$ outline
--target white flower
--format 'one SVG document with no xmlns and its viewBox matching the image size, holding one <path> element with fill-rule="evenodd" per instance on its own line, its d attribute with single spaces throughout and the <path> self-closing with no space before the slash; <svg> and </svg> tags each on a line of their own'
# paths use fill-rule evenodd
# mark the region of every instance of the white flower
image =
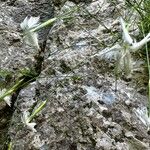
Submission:
<svg viewBox="0 0 150 150">
<path fill-rule="evenodd" d="M 10 106 L 11 106 L 11 95 L 6 96 L 4 97 L 4 101 Z M 6 91 L 6 89 L 2 89 L 1 91 L 0 89 L 0 95 L 3 95 Z"/>
<path fill-rule="evenodd" d="M 125 24 L 124 20 L 123 20 L 121 16 L 120 21 L 121 26 L 123 33 L 123 38 L 124 42 L 127 42 L 129 44 L 133 44 L 133 40 L 129 34 L 129 33 Z"/>
<path fill-rule="evenodd" d="M 138 50 L 145 44 L 150 41 L 150 33 L 143 39 L 142 40 L 138 42 L 134 42 L 132 38 L 129 33 L 124 21 L 121 17 L 120 19 L 120 22 L 122 30 L 123 40 L 123 44 L 121 45 L 118 44 L 110 48 L 107 48 L 103 50 L 97 54 L 96 55 L 106 59 L 109 60 L 113 59 L 116 60 L 116 67 L 117 72 L 122 70 L 123 69 L 126 74 L 126 75 L 130 75 L 133 69 L 133 64 L 131 54 L 131 52 L 134 52 Z"/>
<path fill-rule="evenodd" d="M 148 116 L 148 112 L 146 107 L 144 107 L 142 108 L 133 109 L 133 110 L 138 118 L 139 118 L 144 125 L 148 127 L 149 130 L 150 124 L 150 117 Z"/>
<path fill-rule="evenodd" d="M 108 48 L 103 50 L 97 54 L 96 55 L 102 58 L 105 58 L 107 60 L 116 60 L 116 67 L 117 71 L 116 69 L 117 73 L 116 71 L 117 74 L 119 70 L 120 71 L 124 70 L 124 72 L 125 72 L 127 76 L 131 74 L 132 69 L 133 65 L 131 55 L 129 49 L 127 49 L 123 47 L 122 47 L 118 44 L 110 48 Z"/>
<path fill-rule="evenodd" d="M 39 49 L 38 39 L 38 35 L 37 33 L 32 31 L 33 28 L 37 26 L 39 21 L 40 17 L 26 17 L 22 23 L 21 22 L 20 26 L 23 30 L 25 34 L 24 37 L 26 42 L 37 50 Z"/>
<path fill-rule="evenodd" d="M 36 124 L 37 123 L 31 122 L 30 124 L 29 116 L 29 112 L 25 111 L 24 113 L 23 111 L 22 121 L 28 128 L 29 129 L 33 131 L 33 132 L 37 132 L 35 128 L 34 128 Z"/>
<path fill-rule="evenodd" d="M 26 17 L 22 23 L 21 22 L 20 26 L 23 30 L 27 31 L 37 26 L 40 18 L 39 16 L 37 17 L 32 17 L 32 15 L 29 19 L 29 17 Z"/>
</svg>

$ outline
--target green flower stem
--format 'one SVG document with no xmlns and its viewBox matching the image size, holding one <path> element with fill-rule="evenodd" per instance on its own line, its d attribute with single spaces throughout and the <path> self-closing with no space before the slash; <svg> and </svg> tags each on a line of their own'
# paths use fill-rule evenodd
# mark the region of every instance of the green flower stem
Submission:
<svg viewBox="0 0 150 150">
<path fill-rule="evenodd" d="M 148 83 L 148 116 L 150 116 L 150 63 L 149 54 L 147 42 L 145 46 L 146 52 L 147 65 L 148 69 L 148 78 L 149 76 Z M 145 33 L 144 28 L 142 22 L 141 24 L 142 30 L 142 31 L 145 38 Z"/>
<path fill-rule="evenodd" d="M 4 94 L 0 95 L 0 101 L 3 101 L 6 96 L 10 95 L 16 91 L 21 85 L 23 83 L 24 79 L 22 79 L 16 83 L 13 87 L 7 90 Z"/>
<path fill-rule="evenodd" d="M 47 21 L 34 28 L 29 31 L 34 32 L 35 32 L 46 26 L 47 26 L 51 24 L 57 20 L 56 16 L 55 18 L 50 19 Z"/>
<path fill-rule="evenodd" d="M 32 113 L 28 119 L 28 122 L 31 122 L 34 117 L 43 109 L 47 102 L 47 100 L 46 100 L 44 101 L 43 101 L 37 109 Z"/>
<path fill-rule="evenodd" d="M 75 8 L 71 10 L 68 12 L 66 12 L 66 14 L 61 15 L 48 20 L 45 22 L 30 30 L 30 32 L 35 32 L 41 29 L 42 28 L 47 26 L 50 25 L 56 21 L 56 20 L 60 19 L 64 20 L 62 19 L 66 19 L 70 18 L 70 17 L 72 13 L 77 11 L 79 8 L 80 7 L 75 7 Z"/>
<path fill-rule="evenodd" d="M 8 150 L 12 150 L 12 143 L 11 141 L 8 145 Z"/>
</svg>

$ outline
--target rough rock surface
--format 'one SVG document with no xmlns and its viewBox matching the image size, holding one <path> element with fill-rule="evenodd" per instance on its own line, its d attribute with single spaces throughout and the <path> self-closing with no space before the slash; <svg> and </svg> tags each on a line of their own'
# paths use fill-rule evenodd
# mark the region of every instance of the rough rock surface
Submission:
<svg viewBox="0 0 150 150">
<path fill-rule="evenodd" d="M 31 68 L 30 69 L 34 67 L 36 62 L 35 58 L 34 58 L 37 52 L 34 51 L 30 46 L 25 44 L 23 39 L 23 35 L 21 30 L 20 28 L 20 24 L 28 14 L 29 17 L 30 15 L 35 16 L 41 16 L 40 19 L 41 22 L 46 20 L 52 17 L 53 15 L 53 7 L 51 1 L 47 0 L 41 0 L 40 2 L 36 1 L 12 0 L 7 0 L 5 1 L 0 1 L 0 51 L 1 49 L 0 58 L 0 88 L 10 88 L 14 83 L 15 79 L 19 77 L 19 72 L 23 69 L 27 68 Z M 0 124 L 1 124 L 0 128 L 1 132 L 0 137 L 0 149 L 2 149 L 4 143 L 7 130 L 9 123 L 10 118 L 12 115 L 13 110 L 7 107 L 4 102 L 1 102 L 0 105 L 1 114 L 0 117 Z M 39 34 L 40 44 L 41 44 L 45 41 L 48 34 L 50 28 L 47 28 L 42 30 Z"/>
<path fill-rule="evenodd" d="M 108 46 L 112 46 L 121 36 L 121 34 L 118 20 L 119 16 L 125 12 L 122 8 L 124 5 L 123 1 L 116 1 L 115 5 L 109 0 L 97 0 L 88 4 L 83 4 L 78 13 L 74 13 L 73 19 L 65 20 L 61 25 L 57 24 L 52 28 L 47 41 L 47 48 L 45 52 L 44 60 L 42 70 L 38 78 L 20 91 L 15 104 L 15 110 L 12 117 L 8 133 L 12 145 L 12 149 L 17 150 L 102 150 L 150 150 L 150 139 L 148 127 L 141 122 L 135 113 L 135 109 L 147 105 L 147 99 L 146 95 L 142 95 L 135 90 L 136 85 L 135 82 L 129 82 L 121 80 L 118 80 L 117 91 L 115 91 L 115 79 L 112 73 L 113 67 L 113 62 L 106 62 L 94 54 Z M 37 124 L 35 128 L 37 132 L 34 132 L 28 129 L 26 125 L 22 121 L 22 114 L 26 111 L 32 113 L 43 100 L 47 100 L 46 106 L 42 110 L 33 120 Z M 71 2 L 66 2 L 59 12 L 55 12 L 58 14 L 74 7 L 76 5 Z M 26 55 L 21 53 L 23 57 L 30 58 L 32 55 L 32 51 Z M 17 21 L 14 21 L 16 25 L 11 26 L 16 29 L 22 19 Z M 22 66 L 26 66 L 27 61 L 23 61 L 26 63 Z M 26 46 L 21 49 L 25 50 Z M 1 7 L 4 7 L 5 2 Z M 7 64 L 6 61 L 3 65 Z"/>
</svg>

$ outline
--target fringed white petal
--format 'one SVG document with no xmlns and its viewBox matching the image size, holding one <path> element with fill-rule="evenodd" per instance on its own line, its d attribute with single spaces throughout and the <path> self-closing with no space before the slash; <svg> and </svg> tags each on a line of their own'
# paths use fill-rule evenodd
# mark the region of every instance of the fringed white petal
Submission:
<svg viewBox="0 0 150 150">
<path fill-rule="evenodd" d="M 29 129 L 34 132 L 38 132 L 37 131 L 34 127 L 35 127 L 36 123 L 35 123 L 31 122 L 33 123 L 28 123 L 26 124 L 28 128 Z"/>
<path fill-rule="evenodd" d="M 28 17 L 26 17 L 22 23 L 21 22 L 20 26 L 22 30 L 27 30 L 28 28 Z"/>
<path fill-rule="evenodd" d="M 143 107 L 144 108 L 140 108 L 134 109 L 134 111 L 136 115 L 141 121 L 143 124 L 149 128 L 150 126 L 150 117 L 148 117 L 147 108 Z"/>
<path fill-rule="evenodd" d="M 23 123 L 26 124 L 28 121 L 29 112 L 25 111 L 26 112 L 23 112 L 22 118 L 21 118 Z"/>
<path fill-rule="evenodd" d="M 122 49 L 120 45 L 118 45 L 118 44 L 110 48 L 107 48 L 101 51 L 97 54 L 95 55 L 100 57 L 103 58 L 104 58 L 108 60 L 113 60 L 111 59 L 117 60 L 117 59 L 120 54 L 121 49 Z"/>
<path fill-rule="evenodd" d="M 25 34 L 24 38 L 27 43 L 28 44 L 37 50 L 39 49 L 38 38 L 38 34 L 36 32 L 32 32 L 31 29 L 37 26 L 39 21 L 40 17 L 26 17 L 22 23 L 21 22 L 20 27 L 24 30 L 24 34 Z"/>
<path fill-rule="evenodd" d="M 29 31 L 25 36 L 24 38 L 26 43 L 35 48 L 35 49 L 39 49 L 38 38 L 38 34 L 34 32 Z"/>
<path fill-rule="evenodd" d="M 40 18 L 39 16 L 37 17 L 30 17 L 28 21 L 28 25 L 29 29 L 34 27 L 37 26 Z"/>
<path fill-rule="evenodd" d="M 133 44 L 133 40 L 129 34 L 129 33 L 126 27 L 124 20 L 121 18 L 120 19 L 121 26 L 123 33 L 123 38 L 124 42 L 129 43 L 127 44 L 132 45 Z"/>
<path fill-rule="evenodd" d="M 11 106 L 11 95 L 6 96 L 4 97 L 4 101 L 10 106 Z M 6 89 L 3 89 L 0 91 L 0 95 L 3 95 L 6 91 Z"/>
<path fill-rule="evenodd" d="M 29 30 L 34 27 L 37 26 L 40 18 L 39 16 L 37 17 L 30 17 L 29 19 L 28 15 L 20 25 L 21 28 L 26 31 Z"/>
<path fill-rule="evenodd" d="M 4 99 L 4 100 L 11 108 L 11 96 L 6 96 Z"/>
<path fill-rule="evenodd" d="M 37 123 L 31 122 L 30 124 L 29 119 L 29 112 L 25 111 L 24 113 L 23 111 L 22 121 L 27 127 L 29 129 L 34 132 L 37 132 L 35 128 L 34 128 L 36 124 Z"/>
</svg>

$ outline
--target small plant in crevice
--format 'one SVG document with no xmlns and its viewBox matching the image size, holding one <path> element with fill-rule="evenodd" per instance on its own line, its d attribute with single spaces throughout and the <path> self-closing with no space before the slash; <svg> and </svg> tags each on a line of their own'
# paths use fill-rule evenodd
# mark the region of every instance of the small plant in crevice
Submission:
<svg viewBox="0 0 150 150">
<path fill-rule="evenodd" d="M 150 8 L 149 10 L 150 6 L 150 0 L 136 0 L 132 1 L 130 0 L 126 0 L 126 4 L 132 8 L 133 8 L 133 9 L 139 16 L 139 28 L 141 32 L 141 35 L 145 37 L 145 34 L 149 33 L 150 29 Z M 148 104 L 149 102 L 148 110 L 149 108 L 148 112 L 149 117 L 150 115 L 150 57 L 149 59 L 150 55 L 150 52 L 149 47 L 150 49 L 150 44 L 148 43 L 146 43 L 145 47 L 145 51 L 142 52 L 146 58 L 148 74 Z"/>
<path fill-rule="evenodd" d="M 20 79 L 20 80 L 16 82 L 14 86 L 13 86 L 9 89 L 5 90 L 7 89 L 2 89 L 0 93 L 0 102 L 3 101 L 5 101 L 10 107 L 11 103 L 11 95 L 15 92 L 21 87 L 22 87 L 23 82 L 24 84 L 24 79 Z"/>
<path fill-rule="evenodd" d="M 74 7 L 70 10 L 68 10 L 63 14 L 57 16 L 46 21 L 42 23 L 39 23 L 40 18 L 39 16 L 37 17 L 31 17 L 33 16 L 29 17 L 27 16 L 20 25 L 20 26 L 24 33 L 24 38 L 27 44 L 28 44 L 34 48 L 34 49 L 39 50 L 40 50 L 40 48 L 38 42 L 38 35 L 37 31 L 39 31 L 41 29 L 51 25 L 55 22 L 61 20 L 63 20 L 64 21 L 69 19 L 72 18 L 72 13 L 76 12 L 79 8 L 77 5 L 76 7 Z"/>
<path fill-rule="evenodd" d="M 35 128 L 34 128 L 36 124 L 37 123 L 31 122 L 35 116 L 37 116 L 38 113 L 43 109 L 46 104 L 47 100 L 46 100 L 42 102 L 31 114 L 30 116 L 29 112 L 25 111 L 24 113 L 23 111 L 22 120 L 22 121 L 31 131 L 36 132 L 37 132 Z"/>
<path fill-rule="evenodd" d="M 17 79 L 16 83 L 10 88 L 3 90 L 0 94 L 0 101 L 4 101 L 6 96 L 10 96 L 19 89 L 23 87 L 25 85 L 29 83 L 34 80 L 38 76 L 40 72 L 38 68 L 36 67 L 39 65 L 41 66 L 38 59 L 42 57 L 40 57 L 41 51 L 41 49 L 38 42 L 38 35 L 37 31 L 38 31 L 43 28 L 47 26 L 49 26 L 53 23 L 59 20 L 63 20 L 68 19 L 70 18 L 72 13 L 77 11 L 78 9 L 78 7 L 73 7 L 72 10 L 67 11 L 65 14 L 62 14 L 58 16 L 48 20 L 42 23 L 39 23 L 39 21 L 40 17 L 29 17 L 27 16 L 20 25 L 20 26 L 22 29 L 24 34 L 24 38 L 25 42 L 31 46 L 35 51 L 35 57 L 34 57 L 36 60 L 35 68 L 33 68 L 25 69 L 21 71 L 22 75 L 19 79 Z M 38 55 L 40 56 L 36 58 L 36 55 Z M 6 102 L 9 104 L 12 102 Z"/>
<path fill-rule="evenodd" d="M 47 102 L 47 100 L 42 101 L 37 107 L 36 105 L 36 107 L 32 113 L 31 114 L 27 111 L 24 111 L 21 117 L 22 121 L 26 127 L 30 130 L 35 133 L 36 132 L 38 131 L 35 129 L 36 123 L 35 122 L 31 122 L 38 114 L 39 113 L 40 113 L 45 106 Z M 7 146 L 8 146 L 7 149 L 10 150 L 12 149 L 13 143 L 14 142 L 10 141 Z"/>
<path fill-rule="evenodd" d="M 38 42 L 38 35 L 35 31 L 37 30 L 37 27 L 39 29 L 45 26 L 42 25 L 42 24 L 38 26 L 39 17 L 29 17 L 31 18 L 26 17 L 23 22 L 22 22 L 20 26 L 21 26 L 21 27 L 24 31 L 24 35 L 25 41 L 29 44 L 35 49 L 38 51 L 40 50 L 40 48 Z M 22 73 L 25 73 L 21 75 L 23 76 L 21 77 L 20 77 L 18 81 L 16 81 L 15 85 L 10 88 L 6 90 L 7 89 L 2 89 L 0 93 L 0 101 L 4 101 L 3 100 L 9 105 L 11 105 L 11 95 L 19 89 L 25 85 L 27 84 L 25 83 L 29 83 L 30 80 L 36 76 L 32 77 L 34 76 L 29 77 L 30 74 L 31 76 L 31 72 L 29 68 L 29 70 L 24 69 L 26 70 L 22 70 Z M 47 22 L 51 22 L 51 18 L 50 21 Z M 45 24 L 44 22 L 43 24 Z M 28 77 L 27 75 L 28 73 Z"/>
<path fill-rule="evenodd" d="M 131 75 L 133 70 L 133 66 L 132 53 L 136 52 L 138 50 L 144 45 L 150 41 L 150 33 L 147 34 L 141 41 L 137 42 L 134 40 L 133 40 L 128 31 L 128 26 L 121 17 L 120 20 L 120 21 L 122 32 L 122 38 L 123 42 L 120 45 L 118 44 L 110 48 L 107 48 L 103 50 L 99 53 L 97 55 L 101 57 L 101 58 L 112 59 L 116 60 L 115 69 L 115 74 L 117 75 L 123 71 L 127 77 Z"/>
<path fill-rule="evenodd" d="M 47 21 L 41 24 L 39 24 L 39 19 L 40 19 L 39 15 L 38 17 L 34 17 L 30 16 L 32 17 L 26 17 L 22 23 L 21 22 L 20 26 L 22 29 L 24 33 L 24 36 L 25 42 L 31 46 L 36 50 L 40 50 L 40 47 L 38 41 L 38 35 L 37 31 L 51 24 L 55 21 L 56 21 L 57 18 L 54 18 L 50 19 Z"/>
</svg>

